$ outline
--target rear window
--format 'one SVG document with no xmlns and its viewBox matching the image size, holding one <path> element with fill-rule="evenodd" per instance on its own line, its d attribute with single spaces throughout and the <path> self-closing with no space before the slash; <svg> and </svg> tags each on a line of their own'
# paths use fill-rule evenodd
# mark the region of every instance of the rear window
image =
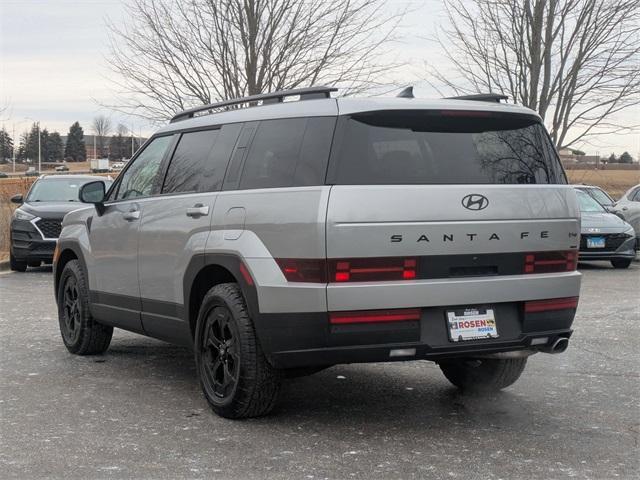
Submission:
<svg viewBox="0 0 640 480">
<path fill-rule="evenodd" d="M 535 117 L 485 112 L 384 111 L 362 114 L 340 118 L 327 181 L 331 184 L 531 184 L 567 183 L 560 166 L 554 149 L 544 128 Z"/>
</svg>

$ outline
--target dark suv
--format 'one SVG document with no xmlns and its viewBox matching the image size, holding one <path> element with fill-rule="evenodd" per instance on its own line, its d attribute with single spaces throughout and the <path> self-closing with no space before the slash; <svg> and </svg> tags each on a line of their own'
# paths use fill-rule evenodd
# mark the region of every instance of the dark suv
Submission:
<svg viewBox="0 0 640 480">
<path fill-rule="evenodd" d="M 11 222 L 10 259 L 11 270 L 25 272 L 28 266 L 36 267 L 43 263 L 52 263 L 54 249 L 61 230 L 62 219 L 68 212 L 84 206 L 79 203 L 79 190 L 82 185 L 94 181 L 104 181 L 106 188 L 112 184 L 111 179 L 96 176 L 76 175 L 58 175 L 46 176 L 40 177 L 31 187 L 25 198 L 19 194 L 12 197 L 10 201 L 21 205 L 15 211 Z"/>
</svg>

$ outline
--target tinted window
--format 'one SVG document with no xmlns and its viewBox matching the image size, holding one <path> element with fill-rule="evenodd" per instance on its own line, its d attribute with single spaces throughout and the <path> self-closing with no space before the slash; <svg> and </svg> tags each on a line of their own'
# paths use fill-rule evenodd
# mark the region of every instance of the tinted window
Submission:
<svg viewBox="0 0 640 480">
<path fill-rule="evenodd" d="M 506 114 L 498 115 L 481 112 L 393 112 L 376 112 L 343 118 L 338 128 L 336 147 L 332 157 L 328 183 L 343 184 L 506 184 L 567 183 L 554 150 L 542 125 L 533 117 Z"/>
<path fill-rule="evenodd" d="M 191 192 L 197 192 L 219 190 L 227 163 L 214 165 L 211 160 L 213 150 L 219 131 L 215 129 L 182 134 L 174 153 L 165 177 L 162 193 Z"/>
<path fill-rule="evenodd" d="M 91 177 L 90 179 L 78 177 L 79 178 L 49 178 L 36 181 L 30 190 L 26 199 L 27 202 L 79 202 L 79 188 L 86 183 L 97 180 Z M 112 182 L 111 180 L 105 179 L 105 190 L 109 188 Z"/>
<path fill-rule="evenodd" d="M 325 177 L 335 119 L 327 117 L 305 119 L 301 118 L 262 121 L 259 125 L 243 167 L 239 189 L 268 188 L 311 185 L 323 185 Z"/>
<path fill-rule="evenodd" d="M 639 202 L 640 202 L 640 189 L 636 190 L 634 195 L 631 196 L 632 201 Z"/>
<path fill-rule="evenodd" d="M 161 163 L 164 155 L 172 139 L 172 136 L 163 136 L 152 140 L 145 148 L 138 157 L 133 160 L 133 164 L 123 173 L 118 189 L 116 199 L 126 199 L 151 195 L 154 183 L 157 179 Z"/>
</svg>

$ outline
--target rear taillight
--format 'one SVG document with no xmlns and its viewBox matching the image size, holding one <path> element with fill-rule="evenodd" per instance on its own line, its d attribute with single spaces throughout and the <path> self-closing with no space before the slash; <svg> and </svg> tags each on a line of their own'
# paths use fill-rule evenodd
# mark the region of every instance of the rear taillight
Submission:
<svg viewBox="0 0 640 480">
<path fill-rule="evenodd" d="M 326 272 L 326 263 L 324 259 L 278 259 L 276 260 L 286 279 L 290 282 L 300 282 L 323 283 L 327 283 Z"/>
<path fill-rule="evenodd" d="M 410 280 L 418 278 L 418 260 L 414 257 L 383 257 L 376 258 L 331 259 L 327 260 L 317 259 L 280 259 L 276 260 L 286 279 L 291 282 L 308 282 L 319 283 L 336 282 L 341 283 L 350 282 Z"/>
<path fill-rule="evenodd" d="M 333 282 L 353 282 L 376 281 L 411 280 L 417 278 L 417 272 L 418 262 L 416 258 L 412 257 L 408 258 L 402 257 L 385 257 L 381 258 L 360 258 L 333 260 L 329 260 L 329 279 Z"/>
<path fill-rule="evenodd" d="M 420 309 L 395 309 L 393 310 L 359 311 L 337 312 L 330 313 L 330 322 L 332 325 L 347 324 L 374 323 L 410 321 L 419 321 L 421 313 Z"/>
<path fill-rule="evenodd" d="M 578 254 L 574 249 L 567 251 L 553 251 L 530 253 L 526 253 L 524 261 L 524 273 L 549 273 L 571 271 L 576 270 Z"/>
<path fill-rule="evenodd" d="M 564 298 L 559 298 L 542 300 L 530 301 L 525 302 L 524 307 L 525 313 L 534 313 L 548 311 L 572 309 L 576 309 L 578 305 L 579 297 L 566 297 Z"/>
</svg>

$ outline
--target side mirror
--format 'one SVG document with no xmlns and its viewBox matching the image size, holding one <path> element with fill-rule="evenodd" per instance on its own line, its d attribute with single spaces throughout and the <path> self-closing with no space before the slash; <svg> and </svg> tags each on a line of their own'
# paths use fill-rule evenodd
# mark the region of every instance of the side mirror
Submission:
<svg viewBox="0 0 640 480">
<path fill-rule="evenodd" d="M 79 198 L 81 202 L 94 204 L 95 208 L 100 216 L 105 210 L 104 203 L 106 191 L 105 190 L 105 185 L 103 181 L 92 181 L 81 186 L 79 193 Z"/>
<path fill-rule="evenodd" d="M 13 203 L 17 204 L 21 204 L 24 202 L 23 195 L 21 194 L 17 194 L 13 196 L 12 196 L 10 200 Z"/>
</svg>

